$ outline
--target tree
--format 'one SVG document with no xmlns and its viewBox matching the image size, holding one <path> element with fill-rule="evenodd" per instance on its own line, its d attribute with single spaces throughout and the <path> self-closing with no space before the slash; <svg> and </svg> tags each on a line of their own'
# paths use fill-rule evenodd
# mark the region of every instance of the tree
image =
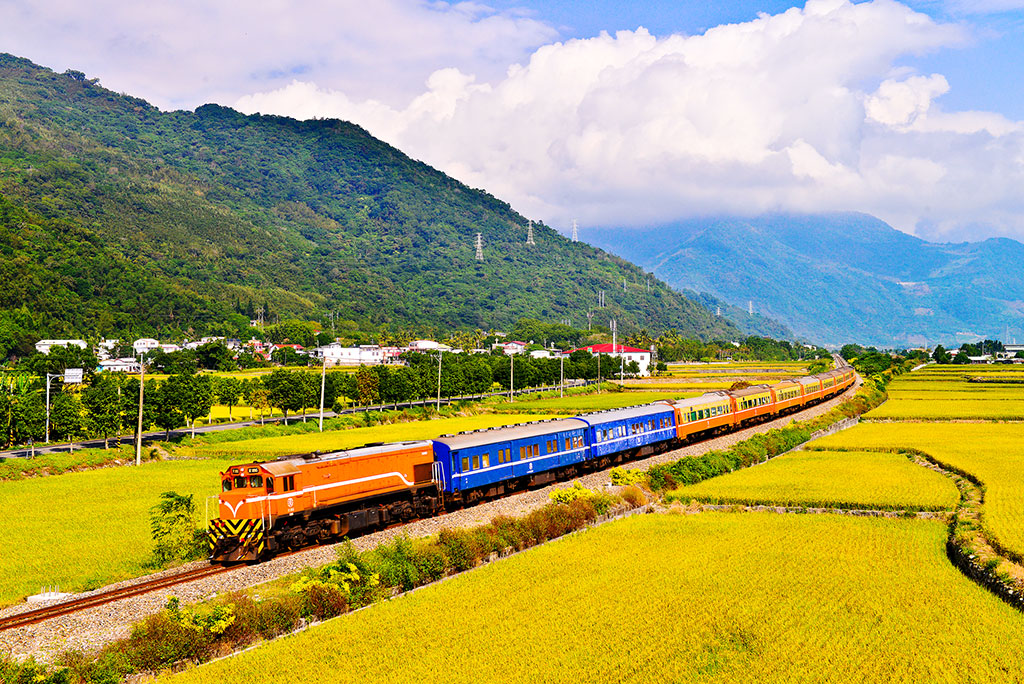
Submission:
<svg viewBox="0 0 1024 684">
<path fill-rule="evenodd" d="M 29 441 L 41 441 L 45 435 L 45 429 L 46 411 L 45 402 L 40 393 L 34 390 L 29 389 L 16 396 L 13 412 L 14 438 L 15 443 L 25 444 Z"/>
<path fill-rule="evenodd" d="M 169 439 L 171 430 L 178 428 L 186 424 L 186 419 L 182 410 L 182 406 L 185 400 L 184 394 L 187 390 L 184 383 L 180 380 L 180 376 L 173 375 L 160 384 L 155 396 L 151 401 L 154 408 L 154 423 L 166 432 L 166 438 Z"/>
<path fill-rule="evenodd" d="M 229 407 L 229 420 L 232 420 L 232 407 L 237 404 L 242 395 L 243 386 L 241 381 L 236 378 L 225 377 L 223 378 L 218 378 L 215 385 L 215 391 L 218 398 L 219 402 Z"/>
<path fill-rule="evenodd" d="M 215 341 L 199 346 L 195 351 L 198 367 L 204 369 L 224 372 L 236 370 L 238 366 L 234 359 L 232 353 L 223 342 Z"/>
<path fill-rule="evenodd" d="M 263 384 L 267 391 L 267 400 L 269 405 L 280 409 L 284 414 L 286 426 L 288 423 L 288 415 L 289 411 L 293 412 L 301 409 L 303 405 L 303 392 L 302 381 L 296 372 L 281 369 L 277 369 L 263 378 Z"/>
<path fill-rule="evenodd" d="M 72 441 L 83 435 L 85 430 L 84 409 L 82 402 L 76 394 L 69 392 L 61 392 L 53 400 L 51 408 L 51 436 Z"/>
<path fill-rule="evenodd" d="M 243 382 L 243 397 L 250 407 L 250 420 L 252 417 L 252 408 L 257 408 L 260 412 L 260 423 L 264 424 L 264 412 L 270 406 L 269 401 L 269 393 L 263 381 L 259 378 L 254 378 Z"/>
<path fill-rule="evenodd" d="M 357 401 L 362 405 L 370 405 L 380 403 L 380 381 L 378 375 L 372 369 L 365 366 L 360 366 L 356 373 Z"/>
<path fill-rule="evenodd" d="M 965 365 L 970 363 L 970 359 L 966 353 L 961 350 L 956 355 L 951 362 L 952 364 Z"/>
<path fill-rule="evenodd" d="M 122 426 L 122 416 L 118 380 L 108 373 L 98 375 L 92 384 L 83 390 L 82 401 L 87 413 L 87 423 L 92 431 L 103 436 L 105 449 L 109 448 L 109 437 L 119 432 Z"/>
<path fill-rule="evenodd" d="M 151 531 L 155 547 L 154 554 L 157 561 L 161 565 L 169 562 L 191 560 L 202 556 L 205 545 L 205 536 L 202 530 L 197 527 L 195 517 L 195 506 L 192 495 L 180 495 L 175 492 L 165 492 L 160 495 L 161 501 L 150 509 Z"/>
<path fill-rule="evenodd" d="M 210 414 L 213 404 L 214 397 L 209 376 L 190 374 L 180 376 L 185 389 L 181 405 L 181 410 L 187 420 L 191 430 L 191 436 L 195 438 L 195 421 Z"/>
<path fill-rule="evenodd" d="M 951 356 L 947 350 L 941 345 L 937 345 L 931 357 L 939 364 L 947 364 L 951 363 Z"/>
</svg>

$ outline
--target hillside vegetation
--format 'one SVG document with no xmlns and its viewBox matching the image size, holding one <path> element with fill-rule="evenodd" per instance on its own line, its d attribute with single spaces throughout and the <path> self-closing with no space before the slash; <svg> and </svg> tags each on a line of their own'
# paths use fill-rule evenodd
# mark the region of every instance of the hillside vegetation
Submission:
<svg viewBox="0 0 1024 684">
<path fill-rule="evenodd" d="M 352 328 L 368 329 L 407 325 L 476 328 L 508 327 L 524 315 L 552 322 L 571 318 L 578 327 L 592 308 L 596 325 L 617 317 L 621 330 L 676 328 L 680 333 L 705 339 L 736 336 L 735 327 L 623 260 L 582 243 L 574 243 L 542 224 L 535 224 L 535 245 L 525 245 L 527 220 L 494 196 L 465 186 L 376 139 L 357 126 L 337 120 L 298 121 L 276 116 L 246 116 L 222 106 L 206 105 L 194 111 L 163 112 L 141 100 L 109 91 L 79 72 L 56 73 L 16 57 L 0 54 L 0 270 L 8 285 L 0 296 L 0 353 L 24 347 L 30 337 L 238 332 L 261 307 L 268 322 L 289 317 L 321 320 L 330 311 Z M 484 260 L 475 260 L 475 234 L 482 234 Z M 606 308 L 595 310 L 601 290 L 606 291 Z"/>
</svg>

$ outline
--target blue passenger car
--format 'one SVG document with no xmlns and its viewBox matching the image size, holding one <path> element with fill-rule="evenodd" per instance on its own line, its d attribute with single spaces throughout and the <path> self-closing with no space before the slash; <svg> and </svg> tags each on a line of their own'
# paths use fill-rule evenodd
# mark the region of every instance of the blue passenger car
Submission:
<svg viewBox="0 0 1024 684">
<path fill-rule="evenodd" d="M 588 439 L 591 458 L 606 456 L 670 440 L 675 437 L 675 411 L 669 404 L 660 403 L 580 415 L 578 419 L 588 422 Z"/>
<path fill-rule="evenodd" d="M 444 491 L 450 493 L 497 484 L 502 481 L 529 475 L 584 461 L 587 457 L 586 422 L 573 418 L 484 430 L 443 437 L 433 440 L 435 462 L 440 465 Z"/>
</svg>

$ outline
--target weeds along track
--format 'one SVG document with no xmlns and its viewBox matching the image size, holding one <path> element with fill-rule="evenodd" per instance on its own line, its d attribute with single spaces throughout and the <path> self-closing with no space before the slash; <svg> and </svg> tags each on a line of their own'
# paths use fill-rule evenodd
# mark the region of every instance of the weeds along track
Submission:
<svg viewBox="0 0 1024 684">
<path fill-rule="evenodd" d="M 0 631 L 26 626 L 131 597 L 220 574 L 232 570 L 234 566 L 208 565 L 173 575 L 161 577 L 81 598 L 67 601 L 20 613 L 0 620 Z"/>
</svg>

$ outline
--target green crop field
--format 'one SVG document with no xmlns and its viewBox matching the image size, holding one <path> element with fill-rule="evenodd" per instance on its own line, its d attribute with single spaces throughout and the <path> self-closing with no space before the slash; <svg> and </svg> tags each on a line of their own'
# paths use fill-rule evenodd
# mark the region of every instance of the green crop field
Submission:
<svg viewBox="0 0 1024 684">
<path fill-rule="evenodd" d="M 985 485 L 984 524 L 1002 545 L 1024 556 L 1024 425 L 1017 423 L 919 423 L 866 423 L 835 435 L 823 438 L 814 444 L 826 448 L 915 448 L 929 454 L 941 462 L 975 475 Z"/>
<path fill-rule="evenodd" d="M 547 545 L 255 649 L 166 678 L 177 684 L 356 682 L 360 684 L 518 682 L 763 682 L 1010 682 L 1024 679 L 1024 617 L 952 568 L 945 555 L 946 527 L 938 522 L 821 516 L 705 513 L 691 516 L 647 515 L 613 523 Z"/>
<path fill-rule="evenodd" d="M 1017 421 L 1024 420 L 1024 399 L 1018 400 L 1007 399 L 996 401 L 973 398 L 956 401 L 933 399 L 909 400 L 891 399 L 875 409 L 865 414 L 864 418 L 886 420 L 974 420 Z"/>
<path fill-rule="evenodd" d="M 158 503 L 160 492 L 171 491 L 193 495 L 201 522 L 206 497 L 219 491 L 219 473 L 226 464 L 216 461 L 148 462 L 139 467 L 118 467 L 13 481 L 0 482 L 0 541 L 0 578 L 0 605 L 8 604 L 24 596 L 37 593 L 42 585 L 59 585 L 63 591 L 77 591 L 145 573 L 143 566 L 152 553 L 149 517 L 149 509 Z"/>
<path fill-rule="evenodd" d="M 196 446 L 189 451 L 192 455 L 203 457 L 234 458 L 240 459 L 271 458 L 283 455 L 320 451 L 325 452 L 351 448 L 374 442 L 389 442 L 431 439 L 442 435 L 513 424 L 552 419 L 560 416 L 548 414 L 518 413 L 489 414 L 381 425 L 368 427 L 252 439 L 239 441 Z M 511 404 L 518 411 L 521 405 Z"/>
<path fill-rule="evenodd" d="M 576 395 L 563 397 L 554 397 L 536 400 L 527 400 L 495 405 L 494 410 L 502 412 L 546 412 L 571 414 L 641 405 L 663 400 L 687 398 L 704 394 L 700 391 L 687 392 L 643 391 L 626 391 L 622 392 L 605 392 L 598 394 Z"/>
<path fill-rule="evenodd" d="M 878 509 L 944 510 L 953 508 L 960 496 L 953 482 L 940 474 L 914 464 L 902 454 L 844 451 L 797 451 L 776 458 L 757 466 L 743 469 L 675 490 L 671 497 L 721 504 L 760 504 Z"/>
</svg>

